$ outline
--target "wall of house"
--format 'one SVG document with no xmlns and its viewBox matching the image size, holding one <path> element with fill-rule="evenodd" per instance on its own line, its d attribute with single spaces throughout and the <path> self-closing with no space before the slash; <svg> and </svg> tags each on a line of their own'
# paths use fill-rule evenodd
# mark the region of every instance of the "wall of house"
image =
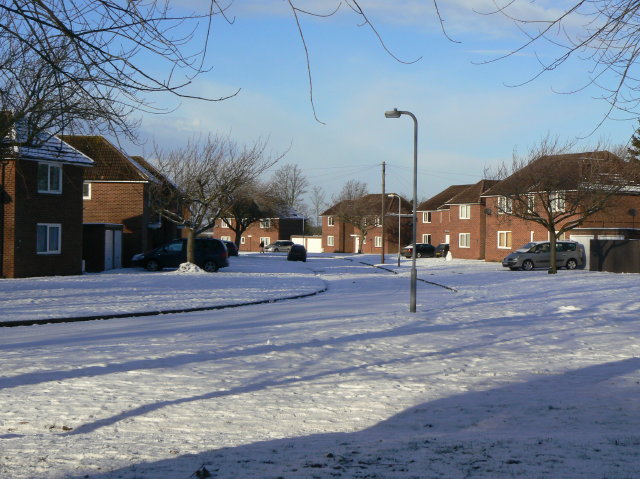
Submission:
<svg viewBox="0 0 640 479">
<path fill-rule="evenodd" d="M 0 206 L 0 252 L 1 256 L 0 269 L 0 277 L 14 277 L 15 243 L 15 212 L 16 204 L 15 200 L 16 188 L 16 165 L 14 161 L 1 161 L 0 166 Z"/>
<path fill-rule="evenodd" d="M 37 186 L 37 162 L 20 160 L 17 164 L 15 187 L 13 198 L 15 202 L 15 226 L 12 245 L 13 267 L 6 270 L 5 277 L 22 277 L 82 274 L 82 191 L 83 167 L 63 165 L 62 176 L 62 194 L 38 193 Z M 36 231 L 38 223 L 61 224 L 60 254 L 38 254 L 36 250 Z"/>
<path fill-rule="evenodd" d="M 431 234 L 431 240 L 430 244 L 437 246 L 438 244 L 445 243 L 447 234 L 451 235 L 451 213 L 449 209 L 444 209 L 431 212 L 431 222 L 429 223 L 424 222 L 424 216 L 422 211 L 418 212 L 417 235 L 417 242 L 422 243 L 425 234 Z M 454 241 L 453 236 L 451 236 L 451 241 Z"/>
<path fill-rule="evenodd" d="M 470 204 L 470 213 L 468 219 L 460 219 L 460 213 L 461 205 L 451 205 L 449 213 L 449 226 L 448 231 L 450 235 L 450 251 L 453 258 L 468 259 L 484 259 L 485 249 L 485 233 L 486 215 L 484 212 L 485 206 L 478 204 Z M 469 247 L 464 247 L 460 246 L 460 234 L 469 234 Z"/>
<path fill-rule="evenodd" d="M 83 200 L 83 223 L 111 223 L 123 225 L 123 247 L 122 254 L 123 266 L 129 266 L 133 255 L 151 249 L 148 226 L 150 218 L 147 196 L 147 183 L 101 182 L 91 182 L 91 198 Z"/>
<path fill-rule="evenodd" d="M 322 216 L 322 242 L 324 251 L 330 253 L 344 252 L 345 253 L 354 253 L 355 241 L 351 235 L 354 234 L 354 229 L 352 225 L 346 224 L 339 221 L 337 217 L 333 217 L 334 224 L 329 227 L 329 216 Z M 329 235 L 333 237 L 334 242 L 333 246 L 329 245 L 328 239 Z"/>
</svg>

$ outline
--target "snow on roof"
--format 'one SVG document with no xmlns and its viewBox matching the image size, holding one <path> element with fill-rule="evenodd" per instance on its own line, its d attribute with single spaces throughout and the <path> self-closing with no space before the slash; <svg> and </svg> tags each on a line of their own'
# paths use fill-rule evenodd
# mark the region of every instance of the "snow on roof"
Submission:
<svg viewBox="0 0 640 479">
<path fill-rule="evenodd" d="M 45 131 L 35 135 L 38 146 L 15 146 L 14 151 L 20 159 L 35 161 L 46 161 L 66 163 L 82 166 L 93 166 L 94 162 L 87 156 L 59 138 L 55 136 L 48 135 Z M 27 139 L 27 129 L 23 122 L 17 122 L 15 125 L 15 138 L 17 143 L 25 142 Z M 8 141 L 2 140 L 6 143 Z"/>
</svg>

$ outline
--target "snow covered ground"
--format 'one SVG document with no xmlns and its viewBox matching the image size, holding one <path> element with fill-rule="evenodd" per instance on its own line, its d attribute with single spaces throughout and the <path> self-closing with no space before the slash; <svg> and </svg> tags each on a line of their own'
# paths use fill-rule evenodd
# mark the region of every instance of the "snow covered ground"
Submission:
<svg viewBox="0 0 640 479">
<path fill-rule="evenodd" d="M 363 264 L 378 262 L 377 256 L 312 256 L 307 263 L 286 262 L 282 255 L 246 255 L 232 259 L 232 267 L 215 274 L 148 273 L 140 270 L 60 278 L 0 280 L 0 316 L 4 321 L 140 311 L 150 307 L 166 310 L 282 298 L 293 294 L 327 291 L 307 298 L 210 311 L 0 329 L 0 478 L 136 479 L 241 478 L 574 478 L 623 479 L 640 477 L 640 331 L 639 276 L 573 271 L 511 272 L 492 262 L 418 259 L 418 281 L 418 313 L 408 313 L 409 262 L 404 260 L 398 274 Z M 393 257 L 385 267 L 397 270 Z"/>
</svg>

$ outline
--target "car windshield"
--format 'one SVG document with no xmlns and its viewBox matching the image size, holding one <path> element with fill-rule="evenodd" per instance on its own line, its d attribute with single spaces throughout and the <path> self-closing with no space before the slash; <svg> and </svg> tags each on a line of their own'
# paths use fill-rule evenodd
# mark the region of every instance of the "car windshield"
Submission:
<svg viewBox="0 0 640 479">
<path fill-rule="evenodd" d="M 516 252 L 523 253 L 528 252 L 538 243 L 535 243 L 531 242 L 524 245 L 517 249 Z"/>
</svg>

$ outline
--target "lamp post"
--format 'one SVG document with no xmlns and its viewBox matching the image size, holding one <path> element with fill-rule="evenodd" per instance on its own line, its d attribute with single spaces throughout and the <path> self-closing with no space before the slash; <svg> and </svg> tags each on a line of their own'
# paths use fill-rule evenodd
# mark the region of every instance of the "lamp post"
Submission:
<svg viewBox="0 0 640 479">
<path fill-rule="evenodd" d="M 414 125 L 414 151 L 413 186 L 412 226 L 412 244 L 413 242 L 412 255 L 411 278 L 410 285 L 410 312 L 416 313 L 416 285 L 417 281 L 416 260 L 416 248 L 417 206 L 417 152 L 418 130 L 418 122 L 416 116 L 412 113 L 408 111 L 400 111 L 396 108 L 393 110 L 385 112 L 385 118 L 399 118 L 403 115 L 409 116 L 413 119 Z"/>
<path fill-rule="evenodd" d="M 401 246 L 401 200 L 399 195 L 397 194 L 389 194 L 386 196 L 393 198 L 393 197 L 397 197 L 398 201 L 398 228 L 397 261 L 397 266 L 400 267 L 401 254 L 400 250 Z"/>
</svg>

